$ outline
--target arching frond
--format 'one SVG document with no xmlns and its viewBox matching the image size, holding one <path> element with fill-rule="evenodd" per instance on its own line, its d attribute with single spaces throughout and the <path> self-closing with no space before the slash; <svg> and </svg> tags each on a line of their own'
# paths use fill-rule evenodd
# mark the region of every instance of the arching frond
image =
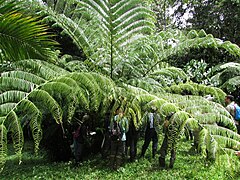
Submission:
<svg viewBox="0 0 240 180">
<path fill-rule="evenodd" d="M 45 62 L 35 59 L 29 59 L 25 60 L 22 60 L 15 63 L 14 62 L 14 66 L 16 66 L 16 68 L 23 70 L 21 71 L 26 71 L 34 74 L 44 79 L 49 80 L 53 79 L 66 73 L 67 73 L 67 71 L 55 65 Z"/>
<path fill-rule="evenodd" d="M 101 93 L 100 88 L 97 84 L 95 80 L 94 80 L 88 76 L 90 74 L 86 73 L 73 73 L 67 76 L 75 80 L 81 88 L 86 89 L 89 94 L 90 106 L 93 110 L 97 110 L 97 107 L 98 109 L 100 103 L 99 98 L 101 98 Z"/>
<path fill-rule="evenodd" d="M 11 134 L 12 139 L 14 147 L 16 153 L 19 157 L 21 163 L 21 155 L 23 147 L 24 141 L 23 132 L 20 123 L 16 114 L 14 111 L 10 111 L 6 117 L 4 124 L 8 130 Z"/>
<path fill-rule="evenodd" d="M 213 135 L 214 139 L 216 139 L 218 142 L 220 146 L 235 150 L 239 150 L 240 146 L 240 144 L 239 140 L 235 140 L 230 138 L 218 135 Z"/>
<path fill-rule="evenodd" d="M 1 77 L 8 77 L 17 78 L 32 82 L 32 83 L 37 84 L 39 84 L 37 85 L 41 84 L 45 82 L 45 79 L 42 78 L 33 74 L 27 72 L 21 71 L 8 71 L 10 72 L 5 72 L 1 73 Z"/>
<path fill-rule="evenodd" d="M 57 43 L 50 39 L 53 35 L 49 33 L 48 34 L 46 25 L 42 25 L 36 18 L 24 16 L 19 10 L 18 5 L 21 2 L 6 1 L 6 3 L 1 4 L 0 23 L 0 36 L 1 44 L 0 43 L 1 54 L 0 55 L 11 61 L 16 61 L 21 60 L 27 58 L 49 59 L 54 55 L 50 49 L 50 48 L 57 44 Z M 7 7 L 11 7 L 14 5 L 13 11 L 9 12 L 9 8 Z"/>
<path fill-rule="evenodd" d="M 158 98 L 156 99 L 155 99 L 147 103 L 149 104 L 145 105 L 150 108 L 150 107 L 154 106 L 155 107 L 160 107 L 164 104 L 168 102 L 167 101 L 163 99 L 159 98 Z"/>
<path fill-rule="evenodd" d="M 225 82 L 223 82 L 225 83 L 221 85 L 221 88 L 227 90 L 228 92 L 232 92 L 236 91 L 240 84 L 240 76 L 235 76 L 237 77 L 234 77 L 230 79 Z"/>
<path fill-rule="evenodd" d="M 240 140 L 240 135 L 233 131 L 227 128 L 226 128 L 219 126 L 207 124 L 203 126 L 205 127 L 203 128 L 205 128 L 213 135 L 217 135 L 227 137 L 235 140 L 238 141 Z"/>
<path fill-rule="evenodd" d="M 15 109 L 16 103 L 3 103 L 5 104 L 1 104 L 0 107 L 0 115 L 2 116 L 7 115 L 14 107 Z"/>
<path fill-rule="evenodd" d="M 194 83 L 187 83 L 183 84 L 175 85 L 169 87 L 165 89 L 169 92 L 185 95 L 189 94 L 190 95 L 200 95 L 202 96 L 209 95 L 209 94 L 213 96 L 215 101 L 219 103 L 223 103 L 223 101 L 226 95 L 221 89 L 214 87 L 207 86 Z"/>
<path fill-rule="evenodd" d="M 73 88 L 78 98 L 78 102 L 80 102 L 80 106 L 85 109 L 88 110 L 89 110 L 89 94 L 87 90 L 80 87 L 77 82 L 73 79 L 72 78 L 63 76 L 64 77 L 61 77 L 55 80 L 56 82 L 60 82 L 64 83 Z"/>
<path fill-rule="evenodd" d="M 73 88 L 64 83 L 58 82 L 50 82 L 48 83 L 47 83 L 42 86 L 41 85 L 41 90 L 47 91 L 50 95 L 52 97 L 58 102 L 62 104 L 60 106 L 63 108 L 61 109 L 66 109 L 66 115 L 69 122 L 70 122 L 75 112 L 76 104 L 78 104 L 78 100 L 76 92 Z"/>
<path fill-rule="evenodd" d="M 34 145 L 34 150 L 37 155 L 39 148 L 39 146 L 40 142 L 42 138 L 42 130 L 41 126 L 42 118 L 42 114 L 35 104 L 30 101 L 26 99 L 23 99 L 19 104 L 16 111 L 19 112 L 20 110 L 20 115 L 22 114 L 26 114 L 21 120 L 20 118 L 21 126 L 23 127 L 27 124 L 31 125 L 30 126 L 30 127 L 34 141 L 35 147 Z"/>
<path fill-rule="evenodd" d="M 58 123 L 62 123 L 62 114 L 63 114 L 62 110 L 59 105 L 53 98 L 50 94 L 43 90 L 33 90 L 28 96 L 29 100 L 30 100 L 39 106 L 49 109 L 49 110 L 56 121 Z"/>
<path fill-rule="evenodd" d="M 182 81 L 184 81 L 188 79 L 187 75 L 185 73 L 182 69 L 174 67 L 166 67 L 168 68 L 163 68 L 159 70 L 157 70 L 151 73 L 149 76 L 157 80 L 158 79 L 160 80 L 161 78 L 166 77 L 170 77 L 176 81 L 177 82 L 181 80 Z"/>
<path fill-rule="evenodd" d="M 161 113 L 165 116 L 172 112 L 176 112 L 180 110 L 179 109 L 174 103 L 170 103 L 166 102 L 167 103 L 162 104 L 162 106 L 160 106 L 160 111 L 159 109 L 160 113 Z"/>
<path fill-rule="evenodd" d="M 141 88 L 149 92 L 165 92 L 165 91 L 162 84 L 160 83 L 156 80 L 151 78 L 146 77 L 144 78 L 140 78 L 142 79 L 136 78 L 135 78 L 128 80 L 128 84 Z"/>
<path fill-rule="evenodd" d="M 1 94 L 0 95 L 0 105 L 5 103 L 10 102 L 16 103 L 23 99 L 27 94 L 27 93 L 20 91 L 16 91 L 12 90 L 14 91 L 7 91 Z"/>
<path fill-rule="evenodd" d="M 207 146 L 207 142 L 208 142 L 210 137 L 208 132 L 207 129 L 204 128 L 200 131 L 199 136 L 199 145 L 198 149 L 202 152 L 201 153 L 205 154 L 206 152 L 207 147 L 205 146 Z"/>
<path fill-rule="evenodd" d="M 214 113 L 207 113 L 203 114 L 194 115 L 194 118 L 198 120 L 199 123 L 204 124 L 218 124 L 220 126 L 228 128 L 234 131 L 236 131 L 236 127 L 234 122 L 233 119 L 226 117 L 226 116 Z"/>
<path fill-rule="evenodd" d="M 174 32 L 164 31 L 159 33 L 159 35 L 163 37 L 163 41 L 165 41 L 166 47 L 164 47 L 164 51 L 160 51 L 158 54 L 158 61 L 154 63 L 153 62 L 149 68 L 148 66 L 147 74 L 152 72 L 157 65 L 157 64 L 162 62 L 164 61 L 168 62 L 173 65 L 176 64 L 184 64 L 180 61 L 182 61 L 182 57 L 191 56 L 192 52 L 200 52 L 201 53 L 203 49 L 210 49 L 210 50 L 214 49 L 218 51 L 219 53 L 223 51 L 230 55 L 231 57 L 229 61 L 235 61 L 235 60 L 240 58 L 240 49 L 237 45 L 232 43 L 228 41 L 223 42 L 222 40 L 215 38 L 211 35 L 203 35 L 203 30 L 198 32 L 194 30 L 190 32 L 186 35 L 182 35 L 184 33 Z M 160 49 L 162 45 L 160 43 L 159 48 Z M 172 42 L 170 41 L 172 43 L 168 43 L 170 39 Z M 178 37 L 179 33 L 181 36 Z M 200 56 L 199 59 L 201 58 Z"/>
<path fill-rule="evenodd" d="M 10 90 L 18 90 L 26 92 L 29 92 L 37 86 L 33 83 L 32 82 L 17 78 L 7 77 L 0 77 L 0 92 L 2 92 Z"/>
<path fill-rule="evenodd" d="M 7 130 L 5 126 L 1 123 L 0 126 L 0 171 L 4 170 L 3 169 L 3 167 L 6 161 L 7 151 Z"/>
</svg>

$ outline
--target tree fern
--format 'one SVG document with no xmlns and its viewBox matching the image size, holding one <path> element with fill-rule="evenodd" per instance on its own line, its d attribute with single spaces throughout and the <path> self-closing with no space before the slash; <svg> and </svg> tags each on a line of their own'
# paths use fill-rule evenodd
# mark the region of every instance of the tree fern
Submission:
<svg viewBox="0 0 240 180">
<path fill-rule="evenodd" d="M 30 121 L 30 126 L 35 142 L 35 151 L 37 151 L 42 135 L 41 124 L 44 120 L 41 119 L 43 114 L 52 114 L 56 122 L 64 125 L 72 122 L 71 118 L 75 112 L 82 112 L 97 113 L 99 117 L 98 123 L 101 124 L 103 118 L 108 108 L 113 112 L 118 107 L 122 107 L 125 111 L 127 116 L 132 119 L 137 129 L 143 127 L 142 118 L 144 113 L 154 106 L 162 116 L 163 118 L 171 112 L 176 112 L 171 121 L 171 130 L 169 136 L 171 139 L 171 145 L 175 148 L 183 130 L 187 126 L 199 136 L 198 140 L 199 146 L 205 152 L 209 158 L 215 158 L 220 149 L 227 147 L 232 150 L 236 147 L 219 145 L 229 142 L 236 142 L 231 144 L 237 145 L 237 137 L 235 132 L 236 128 L 228 113 L 225 114 L 224 108 L 216 103 L 205 100 L 203 97 L 186 95 L 188 96 L 175 95 L 167 93 L 148 93 L 146 90 L 121 83 L 117 86 L 113 81 L 105 76 L 95 73 L 70 73 L 66 71 L 43 64 L 42 66 L 40 60 L 38 64 L 43 73 L 49 69 L 49 74 L 50 82 L 44 78 L 41 84 L 36 84 L 30 81 L 38 82 L 32 74 L 29 79 L 25 80 L 24 72 L 21 76 L 21 71 L 9 73 L 25 84 L 33 84 L 33 88 L 22 90 L 19 84 L 11 84 L 6 88 L 1 88 L 2 94 L 0 99 L 3 105 L 7 103 L 14 103 L 6 111 L 6 116 L 9 117 L 13 111 L 16 116 L 11 116 L 15 118 L 8 118 L 14 120 L 19 119 L 18 123 L 15 122 L 14 126 L 22 128 L 26 121 Z M 225 139 L 221 143 L 217 138 L 219 134 L 208 129 L 209 124 L 215 124 L 218 126 L 230 130 Z M 8 128 L 8 120 L 4 116 L 1 120 L 1 124 Z M 3 84 L 13 79 L 13 77 L 5 75 Z M 36 68 L 36 76 L 39 76 L 39 68 Z M 3 153 L 0 156 L 4 157 L 5 150 L 0 149 Z M 195 88 L 190 88 L 198 92 L 194 85 L 188 84 Z M 89 109 L 82 107 L 86 104 L 89 105 Z M 196 108 L 198 113 L 190 110 Z M 63 75 L 54 76 L 55 73 Z M 15 127 L 16 133 L 20 132 Z M 207 109 L 217 109 L 213 111 Z M 3 141 L 5 137 L 0 137 Z M 16 96 L 15 98 L 7 96 Z M 63 112 L 64 108 L 68 110 Z M 0 142 L 2 145 L 5 142 Z M 21 143 L 18 143 L 20 148 Z M 103 113 L 99 113 L 101 110 Z"/>
<path fill-rule="evenodd" d="M 67 35 L 69 35 L 78 48 L 83 50 L 90 60 L 92 60 L 97 64 L 104 68 L 110 69 L 111 78 L 113 74 L 118 63 L 123 59 L 122 49 L 128 44 L 131 43 L 137 39 L 143 37 L 143 34 L 150 33 L 153 31 L 154 25 L 154 20 L 153 13 L 142 5 L 140 1 L 136 0 L 126 1 L 127 0 L 117 1 L 111 1 L 106 0 L 94 1 L 89 0 L 79 1 L 72 1 L 68 3 L 67 1 L 58 0 L 53 3 L 52 1 L 47 1 L 50 7 L 55 7 L 46 9 L 46 5 L 42 7 L 47 17 L 44 19 L 53 21 L 55 26 L 60 26 Z M 75 4 L 70 11 L 59 10 L 58 3 L 64 4 L 63 8 L 67 7 L 67 4 Z M 74 15 L 78 12 L 78 16 Z"/>
</svg>

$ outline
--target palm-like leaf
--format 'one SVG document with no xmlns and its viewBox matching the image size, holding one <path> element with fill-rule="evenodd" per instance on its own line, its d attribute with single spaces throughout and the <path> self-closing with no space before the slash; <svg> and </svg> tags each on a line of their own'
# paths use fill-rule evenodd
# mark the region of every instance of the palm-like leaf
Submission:
<svg viewBox="0 0 240 180">
<path fill-rule="evenodd" d="M 16 3 L 12 1 L 6 1 L 8 2 L 0 1 L 0 39 L 1 43 L 0 45 L 1 53 L 0 55 L 5 57 L 5 60 L 16 61 L 27 58 L 33 58 L 46 59 L 52 57 L 53 54 L 50 50 L 50 48 L 57 44 L 50 40 L 51 34 L 47 32 L 47 27 L 40 24 L 40 21 L 35 18 L 31 17 L 24 17 L 24 15 L 19 12 L 18 13 L 16 8 L 19 3 Z M 9 9 L 14 6 L 15 7 L 12 12 L 9 12 Z"/>
</svg>

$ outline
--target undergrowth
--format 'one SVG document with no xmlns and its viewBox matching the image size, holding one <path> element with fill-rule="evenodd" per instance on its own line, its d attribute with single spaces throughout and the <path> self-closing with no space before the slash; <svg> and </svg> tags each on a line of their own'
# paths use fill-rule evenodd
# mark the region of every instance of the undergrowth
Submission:
<svg viewBox="0 0 240 180">
<path fill-rule="evenodd" d="M 187 179 L 205 180 L 207 179 L 211 180 L 228 179 L 240 179 L 240 159 L 233 157 L 232 159 L 227 156 L 222 155 L 215 163 L 211 163 L 191 149 L 191 144 L 182 139 L 177 150 L 177 158 L 173 169 L 169 169 L 161 170 L 158 165 L 158 157 L 154 159 L 151 158 L 151 147 L 149 146 L 144 159 L 137 159 L 135 162 L 127 163 L 117 171 L 113 171 L 107 166 L 108 162 L 107 160 L 103 160 L 100 155 L 92 155 L 89 159 L 84 161 L 79 167 L 74 167 L 72 161 L 57 163 L 49 162 L 46 158 L 45 153 L 43 150 L 38 157 L 34 156 L 30 150 L 30 145 L 26 143 L 23 155 L 23 162 L 19 165 L 15 155 L 10 155 L 5 167 L 1 175 L 1 179 L 18 179 L 16 180 L 24 179 L 66 179 L 70 180 L 77 179 L 120 179 L 147 179 L 180 180 Z M 138 146 L 138 155 L 140 152 L 143 141 L 139 141 Z"/>
</svg>

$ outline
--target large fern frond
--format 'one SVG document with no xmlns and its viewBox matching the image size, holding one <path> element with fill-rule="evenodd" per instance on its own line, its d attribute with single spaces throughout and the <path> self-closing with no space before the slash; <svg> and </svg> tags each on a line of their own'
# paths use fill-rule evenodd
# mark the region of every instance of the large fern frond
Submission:
<svg viewBox="0 0 240 180">
<path fill-rule="evenodd" d="M 2 120 L 0 126 L 0 170 L 1 172 L 3 168 L 6 161 L 7 151 L 7 131 L 6 127 L 2 124 Z"/>
<path fill-rule="evenodd" d="M 19 120 L 15 112 L 14 111 L 10 111 L 6 117 L 4 124 L 8 130 L 11 134 L 12 139 L 14 147 L 16 153 L 19 157 L 21 163 L 21 155 L 23 147 L 24 141 L 23 133 L 22 128 L 20 124 Z"/>
<path fill-rule="evenodd" d="M 58 123 L 62 123 L 62 113 L 63 113 L 61 108 L 54 98 L 47 92 L 43 90 L 36 90 L 38 89 L 34 90 L 28 95 L 28 99 L 30 100 L 42 108 L 46 108 L 49 109 L 49 110 L 56 121 Z"/>
<path fill-rule="evenodd" d="M 1 6 L 0 10 L 2 11 L 0 17 L 0 38 L 1 42 L 0 46 L 1 52 L 1 56 L 3 55 L 6 59 L 12 61 L 16 61 L 21 60 L 27 58 L 36 58 L 45 60 L 50 59 L 53 55 L 51 48 L 57 43 L 51 40 L 52 34 L 48 33 L 46 25 L 41 25 L 40 21 L 35 18 L 31 17 L 25 17 L 22 13 L 17 11 L 19 2 L 7 1 L 5 3 L 1 3 L 0 6 Z M 13 7 L 14 5 L 13 12 L 9 12 L 9 7 Z"/>
<path fill-rule="evenodd" d="M 41 126 L 42 122 L 42 114 L 35 104 L 30 101 L 26 99 L 23 99 L 19 104 L 16 111 L 20 114 L 20 116 L 24 114 L 24 117 L 19 117 L 22 128 L 24 125 L 29 124 L 30 126 L 30 127 L 34 141 L 35 147 L 34 145 L 34 150 L 37 155 L 39 149 L 39 145 L 42 138 L 42 130 Z M 21 118 L 23 119 L 20 119 Z"/>
<path fill-rule="evenodd" d="M 48 80 L 50 80 L 60 76 L 69 72 L 57 66 L 40 60 L 32 59 L 28 59 L 26 60 L 22 60 L 17 62 L 13 64 L 16 68 L 22 71 L 26 71 L 32 74 L 37 75 L 40 79 L 42 78 Z"/>
</svg>

